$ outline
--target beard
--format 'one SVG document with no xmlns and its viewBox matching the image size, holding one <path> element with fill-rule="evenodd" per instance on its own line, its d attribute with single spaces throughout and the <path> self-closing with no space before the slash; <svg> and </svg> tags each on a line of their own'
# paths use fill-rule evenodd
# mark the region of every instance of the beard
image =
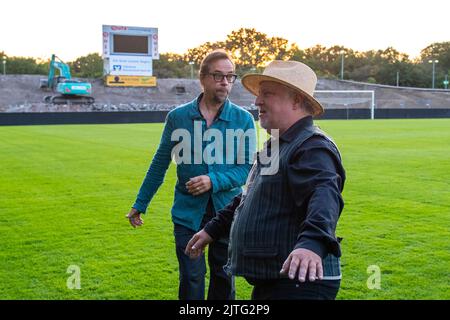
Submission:
<svg viewBox="0 0 450 320">
<path fill-rule="evenodd" d="M 213 98 L 214 102 L 219 103 L 223 103 L 227 98 L 229 93 L 228 90 L 220 89 L 222 90 L 216 90 L 216 91 L 213 96 Z"/>
</svg>

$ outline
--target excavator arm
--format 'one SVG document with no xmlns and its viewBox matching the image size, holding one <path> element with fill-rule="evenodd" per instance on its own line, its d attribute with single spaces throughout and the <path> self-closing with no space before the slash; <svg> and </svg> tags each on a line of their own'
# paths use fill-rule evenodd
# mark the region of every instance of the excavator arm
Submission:
<svg viewBox="0 0 450 320">
<path fill-rule="evenodd" d="M 71 79 L 71 75 L 69 66 L 66 64 L 54 54 L 52 54 L 49 71 L 48 78 L 48 87 L 52 88 L 55 87 L 58 81 L 55 81 L 56 73 L 56 69 L 58 69 L 60 74 L 60 77 L 67 79 Z"/>
</svg>

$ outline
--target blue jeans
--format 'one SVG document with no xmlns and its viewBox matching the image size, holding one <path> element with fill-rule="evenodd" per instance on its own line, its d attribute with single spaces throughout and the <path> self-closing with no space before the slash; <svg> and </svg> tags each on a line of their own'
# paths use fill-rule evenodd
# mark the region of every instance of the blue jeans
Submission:
<svg viewBox="0 0 450 320">
<path fill-rule="evenodd" d="M 174 224 L 174 231 L 176 246 L 176 252 L 179 264 L 179 292 L 178 296 L 180 300 L 204 300 L 205 296 L 205 284 L 206 266 L 204 254 L 196 259 L 192 259 L 184 253 L 185 248 L 188 242 L 196 232 L 179 224 Z M 210 279 L 208 291 L 208 300 L 234 300 L 235 294 L 234 281 L 233 277 L 229 277 L 222 268 L 227 263 L 228 251 L 228 245 L 221 241 L 215 241 L 209 245 L 208 254 L 208 261 L 210 269 Z"/>
<path fill-rule="evenodd" d="M 333 300 L 336 298 L 340 285 L 340 280 L 317 280 L 313 282 L 308 281 L 301 283 L 297 280 L 284 279 L 270 280 L 253 280 L 247 279 L 248 282 L 254 286 L 252 293 L 252 300 L 291 300 L 295 299 L 302 300 Z"/>
</svg>

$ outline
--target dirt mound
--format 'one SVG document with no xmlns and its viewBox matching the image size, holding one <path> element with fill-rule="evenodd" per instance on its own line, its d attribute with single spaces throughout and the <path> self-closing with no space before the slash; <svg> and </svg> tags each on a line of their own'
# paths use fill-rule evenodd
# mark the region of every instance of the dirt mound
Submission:
<svg viewBox="0 0 450 320">
<path fill-rule="evenodd" d="M 55 105 L 43 103 L 43 98 L 50 93 L 39 90 L 39 79 L 46 77 L 39 75 L 0 75 L 0 112 L 50 112 L 81 111 L 134 111 L 169 110 L 179 105 L 192 100 L 201 92 L 200 81 L 192 79 L 157 79 L 157 87 L 147 88 L 115 87 L 105 87 L 102 79 L 85 79 L 93 84 L 93 95 L 96 100 L 95 104 L 89 106 L 77 105 Z M 345 81 L 323 79 L 319 79 L 317 90 L 375 90 L 376 108 L 450 108 L 450 90 L 438 90 L 409 88 L 402 88 Z M 367 104 L 367 98 L 345 97 L 339 94 L 330 94 L 326 99 L 322 98 L 325 109 L 343 107 L 349 104 L 360 105 Z M 229 97 L 233 102 L 252 110 L 255 98 L 243 88 L 241 83 L 237 80 Z"/>
</svg>

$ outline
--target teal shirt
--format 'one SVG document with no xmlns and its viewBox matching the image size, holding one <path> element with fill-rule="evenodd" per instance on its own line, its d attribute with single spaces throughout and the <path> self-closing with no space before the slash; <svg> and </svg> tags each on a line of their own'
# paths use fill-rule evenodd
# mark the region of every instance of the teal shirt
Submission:
<svg viewBox="0 0 450 320">
<path fill-rule="evenodd" d="M 227 100 L 223 104 L 221 112 L 212 124 L 207 129 L 206 122 L 199 111 L 200 96 L 191 102 L 176 108 L 168 113 L 160 143 L 141 186 L 133 207 L 144 214 L 151 200 L 163 181 L 167 170 L 172 160 L 172 151 L 183 159 L 189 160 L 189 155 L 186 151 L 190 151 L 190 163 L 177 163 L 177 180 L 175 188 L 174 202 L 171 210 L 173 222 L 187 227 L 195 231 L 199 229 L 209 198 L 211 197 L 216 211 L 220 210 L 242 191 L 241 186 L 245 184 L 253 159 L 256 148 L 256 133 L 253 117 L 250 113 Z M 210 191 L 198 196 L 192 196 L 184 185 L 191 178 L 200 175 L 209 175 L 213 187 Z M 182 146 L 189 147 L 178 151 Z M 230 135 L 231 131 L 236 136 Z"/>
</svg>

